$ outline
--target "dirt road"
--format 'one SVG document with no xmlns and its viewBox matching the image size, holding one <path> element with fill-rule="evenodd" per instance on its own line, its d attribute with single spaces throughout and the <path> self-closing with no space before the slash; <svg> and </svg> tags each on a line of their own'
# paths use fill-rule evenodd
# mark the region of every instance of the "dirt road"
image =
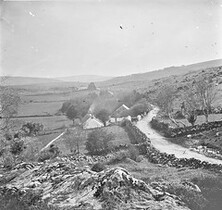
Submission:
<svg viewBox="0 0 222 210">
<path fill-rule="evenodd" d="M 173 143 L 167 140 L 168 139 L 162 136 L 153 129 L 151 128 L 150 123 L 150 122 L 154 116 L 155 117 L 159 110 L 156 106 L 152 111 L 149 112 L 147 116 L 142 119 L 143 120 L 138 121 L 136 126 L 144 133 L 146 134 L 148 138 L 150 138 L 152 145 L 161 152 L 165 152 L 169 154 L 173 154 L 178 158 L 193 158 L 198 159 L 202 161 L 204 161 L 215 164 L 222 164 L 222 160 L 206 157 L 206 156 L 189 150 L 189 149 Z"/>
</svg>

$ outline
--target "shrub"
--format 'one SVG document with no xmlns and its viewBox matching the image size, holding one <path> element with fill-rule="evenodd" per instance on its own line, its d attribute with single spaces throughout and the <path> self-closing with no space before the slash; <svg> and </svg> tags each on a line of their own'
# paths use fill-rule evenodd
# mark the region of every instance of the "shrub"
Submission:
<svg viewBox="0 0 222 210">
<path fill-rule="evenodd" d="M 115 156 L 106 164 L 115 164 L 125 160 L 127 158 L 129 158 L 129 153 L 126 151 L 120 151 L 116 153 Z"/>
<path fill-rule="evenodd" d="M 92 168 L 91 169 L 91 170 L 96 172 L 100 172 L 106 169 L 105 165 L 101 163 L 98 163 L 94 164 Z"/>
<path fill-rule="evenodd" d="M 52 144 L 48 150 L 43 150 L 40 154 L 38 158 L 39 163 L 40 162 L 44 162 L 46 160 L 52 159 L 58 156 L 60 152 L 58 147 Z"/>
<path fill-rule="evenodd" d="M 13 142 L 10 146 L 10 152 L 14 155 L 20 155 L 24 149 L 24 141 L 23 140 L 19 140 L 19 141 L 16 140 L 14 141 Z"/>
<path fill-rule="evenodd" d="M 108 133 L 102 130 L 95 130 L 91 132 L 88 135 L 86 143 L 86 148 L 90 154 L 94 155 L 98 155 L 103 154 L 108 152 L 110 148 L 108 143 L 112 140 L 114 139 L 114 138 L 113 134 L 106 134 Z"/>
<path fill-rule="evenodd" d="M 20 158 L 24 161 L 28 161 L 28 162 L 32 161 L 36 161 L 36 154 L 37 154 L 39 150 L 37 146 L 34 146 L 34 144 L 29 144 L 25 150 L 23 152 L 21 156 L 23 156 Z"/>
<path fill-rule="evenodd" d="M 51 155 L 53 155 L 47 150 L 43 150 L 40 154 L 38 158 L 39 163 L 40 162 L 43 162 L 47 160 L 51 159 Z"/>
<path fill-rule="evenodd" d="M 12 169 L 15 164 L 15 160 L 13 156 L 10 152 L 5 152 L 3 156 L 3 164 L 4 168 L 11 169 Z"/>
</svg>

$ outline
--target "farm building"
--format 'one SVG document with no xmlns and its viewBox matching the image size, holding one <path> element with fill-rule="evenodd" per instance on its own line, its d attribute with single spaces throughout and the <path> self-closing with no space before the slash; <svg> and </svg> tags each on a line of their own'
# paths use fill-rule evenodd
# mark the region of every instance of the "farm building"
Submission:
<svg viewBox="0 0 222 210">
<path fill-rule="evenodd" d="M 104 126 L 102 122 L 98 119 L 96 118 L 92 115 L 90 117 L 90 115 L 88 116 L 83 117 L 86 119 L 83 123 L 82 126 L 83 124 L 83 129 L 90 129 L 102 127 Z"/>
<path fill-rule="evenodd" d="M 113 112 L 110 118 L 110 121 L 113 122 L 119 122 L 123 120 L 124 119 L 123 114 L 130 109 L 125 105 L 123 104 Z"/>
<path fill-rule="evenodd" d="M 123 104 L 113 112 L 111 116 L 117 118 L 118 117 L 122 117 L 122 114 L 126 111 L 130 109 L 125 105 Z"/>
</svg>

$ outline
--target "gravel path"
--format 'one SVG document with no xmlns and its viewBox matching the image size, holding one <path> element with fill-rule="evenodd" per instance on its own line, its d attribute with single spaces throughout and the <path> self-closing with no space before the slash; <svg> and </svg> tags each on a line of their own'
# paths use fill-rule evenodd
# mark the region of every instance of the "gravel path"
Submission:
<svg viewBox="0 0 222 210">
<path fill-rule="evenodd" d="M 58 136 L 52 140 L 44 147 L 40 150 L 40 152 L 46 149 L 47 148 L 54 142 L 62 136 L 64 135 L 67 130 L 66 130 L 63 132 Z"/>
<path fill-rule="evenodd" d="M 159 110 L 156 106 L 152 111 L 149 112 L 147 116 L 145 116 L 142 120 L 138 121 L 136 125 L 142 132 L 146 134 L 149 139 L 150 139 L 153 146 L 161 152 L 165 152 L 169 154 L 173 154 L 178 158 L 193 158 L 208 162 L 214 164 L 222 164 L 222 160 L 215 159 L 213 158 L 207 157 L 204 155 L 189 150 L 189 149 L 173 143 L 167 140 L 168 139 L 162 136 L 153 129 L 151 127 L 150 122 L 152 118 L 156 116 Z"/>
</svg>

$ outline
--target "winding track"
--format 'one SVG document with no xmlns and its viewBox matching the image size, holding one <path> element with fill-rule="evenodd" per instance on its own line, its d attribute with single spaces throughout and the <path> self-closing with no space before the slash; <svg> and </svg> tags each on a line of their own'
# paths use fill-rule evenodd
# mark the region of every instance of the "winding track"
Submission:
<svg viewBox="0 0 222 210">
<path fill-rule="evenodd" d="M 168 154 L 173 154 L 178 158 L 189 158 L 187 159 L 193 158 L 208 162 L 214 164 L 222 164 L 222 160 L 215 159 L 213 158 L 207 157 L 204 155 L 189 150 L 189 149 L 173 143 L 167 140 L 168 139 L 162 136 L 153 129 L 151 127 L 150 122 L 152 118 L 156 116 L 159 110 L 156 106 L 154 109 L 149 112 L 147 116 L 144 117 L 144 118 L 137 122 L 136 126 L 144 133 L 145 133 L 147 137 L 151 140 L 152 145 L 161 152 L 164 152 Z"/>
</svg>

